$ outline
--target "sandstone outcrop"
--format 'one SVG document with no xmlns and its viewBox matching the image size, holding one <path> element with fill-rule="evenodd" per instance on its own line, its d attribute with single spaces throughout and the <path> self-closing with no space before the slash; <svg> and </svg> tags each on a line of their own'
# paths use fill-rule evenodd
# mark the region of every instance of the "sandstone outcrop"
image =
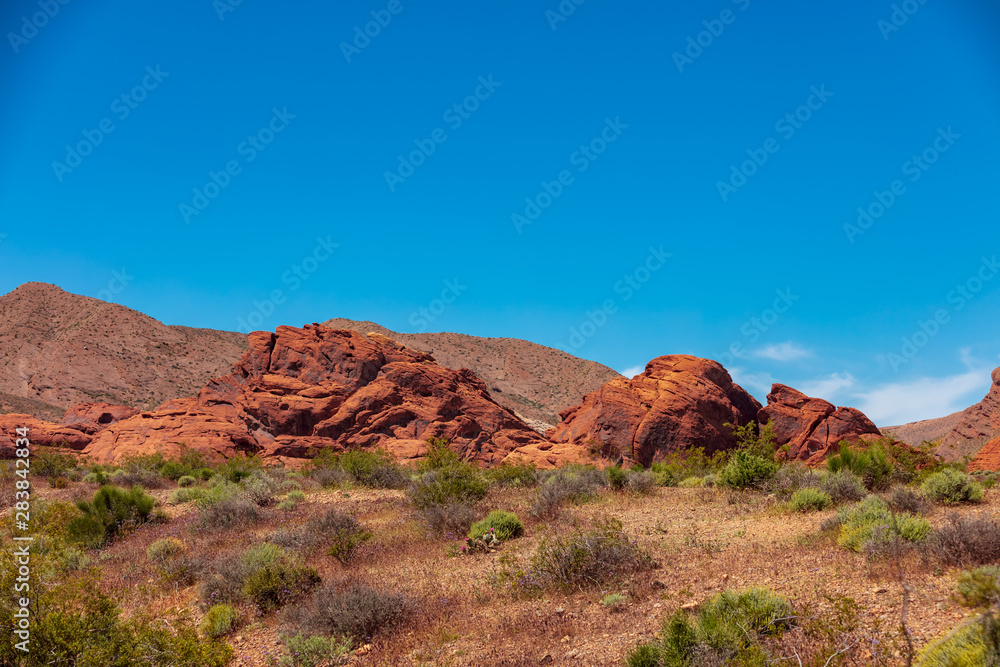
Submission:
<svg viewBox="0 0 1000 667">
<path fill-rule="evenodd" d="M 36 419 L 28 414 L 0 414 L 0 458 L 13 458 L 15 441 L 19 437 L 16 433 L 16 428 L 27 427 L 31 447 L 40 446 L 66 447 L 78 451 L 83 450 L 91 441 L 91 436 L 74 429 Z"/>
<path fill-rule="evenodd" d="M 65 413 L 61 422 L 63 426 L 77 430 L 92 436 L 98 432 L 117 422 L 139 413 L 135 408 L 100 402 L 102 403 L 82 403 L 68 409 Z"/>
<path fill-rule="evenodd" d="M 562 423 L 547 433 L 547 438 L 555 444 L 570 444 L 602 451 L 606 455 L 647 465 L 669 454 L 700 446 L 710 453 L 735 447 L 736 442 L 727 423 L 743 425 L 756 418 L 761 406 L 750 394 L 734 383 L 726 370 L 718 362 L 687 355 L 667 355 L 650 361 L 642 374 L 630 379 L 613 379 L 585 397 L 582 404 L 561 412 Z"/>
<path fill-rule="evenodd" d="M 774 428 L 777 445 L 789 445 L 787 457 L 813 465 L 824 462 L 831 449 L 836 450 L 842 440 L 855 443 L 867 436 L 881 436 L 877 427 L 862 412 L 853 408 L 837 407 L 822 399 L 812 398 L 784 384 L 774 384 L 767 398 L 767 406 L 761 409 L 758 416 L 758 423 L 771 422 Z"/>
</svg>

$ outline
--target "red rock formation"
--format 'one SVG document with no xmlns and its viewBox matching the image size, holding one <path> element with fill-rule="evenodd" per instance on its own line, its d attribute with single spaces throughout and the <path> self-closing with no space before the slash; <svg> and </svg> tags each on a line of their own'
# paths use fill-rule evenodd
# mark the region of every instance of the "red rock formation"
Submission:
<svg viewBox="0 0 1000 667">
<path fill-rule="evenodd" d="M 130 407 L 105 403 L 81 403 L 67 410 L 62 420 L 62 425 L 82 432 L 91 435 L 106 428 L 112 424 L 137 414 L 139 411 Z"/>
<path fill-rule="evenodd" d="M 974 455 L 987 442 L 1000 435 L 1000 367 L 992 371 L 992 384 L 989 391 L 983 400 L 961 412 L 954 427 L 943 437 L 941 446 L 936 451 L 947 460 L 956 460 L 968 455 Z"/>
<path fill-rule="evenodd" d="M 491 399 L 483 382 L 467 369 L 456 371 L 438 366 L 430 355 L 406 348 L 384 336 L 362 334 L 314 325 L 302 329 L 280 326 L 275 334 L 257 331 L 249 336 L 249 351 L 235 366 L 232 374 L 210 381 L 196 398 L 180 399 L 122 421 L 100 432 L 85 452 L 102 461 L 116 460 L 126 453 L 138 451 L 176 453 L 182 445 L 227 456 L 236 451 L 259 452 L 269 456 L 304 456 L 309 447 L 384 447 L 406 459 L 422 456 L 429 436 L 448 439 L 455 450 L 481 463 L 497 464 L 516 449 L 524 448 L 520 455 L 544 465 L 552 455 L 540 453 L 541 438 L 524 423 Z"/>
<path fill-rule="evenodd" d="M 973 459 L 968 465 L 968 471 L 1000 471 L 1000 437 L 992 440 L 982 447 Z M 993 375 L 996 377 L 996 370 Z"/>
<path fill-rule="evenodd" d="M 775 383 L 767 397 L 767 406 L 761 409 L 758 416 L 758 423 L 769 421 L 773 424 L 778 445 L 789 445 L 788 458 L 812 464 L 822 463 L 831 449 L 837 449 L 840 441 L 858 442 L 862 435 L 880 435 L 879 430 L 864 414 L 853 408 L 838 408 L 823 399 L 811 398 L 793 388 Z"/>
<path fill-rule="evenodd" d="M 18 437 L 15 430 L 20 427 L 27 427 L 29 431 L 29 438 L 31 446 L 52 446 L 67 447 L 74 450 L 83 450 L 91 441 L 91 437 L 79 431 L 48 422 L 41 421 L 31 416 L 22 414 L 2 414 L 0 418 L 0 458 L 12 458 L 15 441 Z"/>
<path fill-rule="evenodd" d="M 582 405 L 561 412 L 563 422 L 546 434 L 550 441 L 618 451 L 624 458 L 648 465 L 670 453 L 701 446 L 709 453 L 733 447 L 736 443 L 726 423 L 743 425 L 756 418 L 761 406 L 751 395 L 734 383 L 726 370 L 717 362 L 686 355 L 667 355 L 650 361 L 642 374 L 632 379 L 619 378 L 609 381 L 598 390 L 585 396 Z"/>
</svg>

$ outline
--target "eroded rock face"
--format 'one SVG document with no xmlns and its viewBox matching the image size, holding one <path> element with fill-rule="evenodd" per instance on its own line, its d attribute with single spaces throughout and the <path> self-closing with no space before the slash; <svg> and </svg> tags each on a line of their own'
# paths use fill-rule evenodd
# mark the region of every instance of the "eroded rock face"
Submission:
<svg viewBox="0 0 1000 667">
<path fill-rule="evenodd" d="M 961 412 L 954 427 L 943 437 L 941 446 L 936 451 L 947 460 L 956 460 L 968 455 L 973 455 L 1000 434 L 1000 367 L 992 372 L 992 383 L 989 391 L 983 400 Z"/>
<path fill-rule="evenodd" d="M 449 370 L 436 364 L 430 355 L 403 347 L 385 336 L 372 336 L 315 325 L 302 328 L 279 326 L 276 333 L 256 332 L 249 336 L 249 350 L 230 374 L 209 382 L 196 397 L 168 402 L 152 411 L 130 417 L 100 432 L 85 452 L 102 461 L 116 460 L 126 453 L 136 451 L 174 453 L 183 445 L 228 456 L 237 451 L 258 452 L 268 456 L 296 457 L 305 455 L 310 447 L 383 447 L 405 459 L 422 457 L 429 437 L 446 438 L 455 450 L 483 464 L 497 464 L 518 448 L 526 448 L 521 456 L 532 459 L 543 439 L 489 396 L 485 385 L 470 370 Z"/>
<path fill-rule="evenodd" d="M 66 447 L 78 451 L 83 450 L 91 441 L 91 437 L 79 431 L 56 424 L 39 420 L 29 415 L 12 413 L 0 415 L 0 458 L 13 458 L 15 441 L 19 437 L 16 433 L 16 428 L 25 427 L 29 429 L 28 438 L 32 447 L 37 445 L 59 447 Z"/>
<path fill-rule="evenodd" d="M 968 465 L 968 471 L 1000 471 L 1000 436 L 990 441 L 980 449 L 976 455 Z M 993 377 L 996 378 L 996 370 Z"/>
<path fill-rule="evenodd" d="M 545 435 L 554 443 L 617 450 L 622 458 L 648 465 L 670 453 L 701 446 L 708 453 L 735 447 L 736 441 L 726 423 L 743 425 L 756 418 L 761 406 L 751 395 L 734 383 L 726 370 L 718 362 L 687 355 L 667 355 L 650 361 L 642 374 L 632 379 L 619 378 L 609 381 L 598 390 L 585 396 L 582 405 L 561 412 L 562 423 Z"/>
<path fill-rule="evenodd" d="M 117 422 L 137 414 L 139 411 L 130 407 L 100 402 L 98 403 L 83 403 L 72 407 L 67 410 L 62 420 L 62 425 L 90 435 L 94 434 Z"/>
<path fill-rule="evenodd" d="M 864 436 L 881 436 L 877 428 L 863 413 L 853 408 L 839 408 L 822 399 L 812 398 L 786 385 L 774 384 L 767 398 L 767 406 L 761 409 L 758 416 L 758 423 L 772 422 L 778 445 L 789 445 L 788 458 L 814 464 L 823 462 L 832 448 L 836 450 L 841 441 L 858 442 Z"/>
</svg>

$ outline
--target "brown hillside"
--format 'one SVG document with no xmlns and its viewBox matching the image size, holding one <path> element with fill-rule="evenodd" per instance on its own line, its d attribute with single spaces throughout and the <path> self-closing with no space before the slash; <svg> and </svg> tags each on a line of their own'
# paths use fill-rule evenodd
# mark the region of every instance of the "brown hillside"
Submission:
<svg viewBox="0 0 1000 667">
<path fill-rule="evenodd" d="M 129 308 L 66 292 L 51 284 L 27 283 L 0 298 L 0 386 L 2 411 L 28 412 L 42 419 L 53 419 L 57 411 L 81 402 L 102 401 L 144 408 L 155 406 L 166 400 L 195 393 L 211 378 L 226 374 L 247 348 L 245 334 L 167 325 Z"/>
<path fill-rule="evenodd" d="M 989 391 L 982 401 L 962 411 L 941 418 L 916 422 L 886 429 L 908 444 L 917 445 L 926 440 L 941 440 L 936 452 L 947 460 L 956 460 L 966 456 L 973 456 L 988 442 L 1000 434 L 1000 367 L 992 371 L 992 384 Z"/>
<path fill-rule="evenodd" d="M 494 400 L 516 413 L 539 431 L 559 423 L 559 413 L 580 403 L 584 395 L 596 391 L 607 381 L 621 377 L 616 371 L 598 363 L 577 358 L 562 351 L 522 340 L 506 338 L 488 338 L 452 333 L 407 334 L 395 332 L 375 323 L 337 318 L 323 323 L 330 328 L 355 330 L 364 334 L 372 332 L 381 333 L 410 347 L 431 354 L 439 364 L 452 369 L 468 368 L 485 382 Z"/>
</svg>

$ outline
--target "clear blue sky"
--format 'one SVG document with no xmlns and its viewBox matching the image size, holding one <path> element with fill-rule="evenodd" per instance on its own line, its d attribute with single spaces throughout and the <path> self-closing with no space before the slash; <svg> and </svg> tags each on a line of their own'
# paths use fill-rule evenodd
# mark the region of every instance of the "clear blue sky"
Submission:
<svg viewBox="0 0 1000 667">
<path fill-rule="evenodd" d="M 821 0 L 808 3 L 716 0 L 695 2 L 467 3 L 417 0 L 280 3 L 184 0 L 168 3 L 11 0 L 0 9 L 2 82 L 5 100 L 0 117 L 0 292 L 30 280 L 54 283 L 69 291 L 113 300 L 170 323 L 228 329 L 310 323 L 338 316 L 373 320 L 392 328 L 517 337 L 564 349 L 626 372 L 663 353 L 688 353 L 719 359 L 759 398 L 774 380 L 865 410 L 880 424 L 938 416 L 980 400 L 1000 359 L 1000 274 L 981 262 L 1000 254 L 1000 48 L 995 38 L 1000 19 L 996 2 L 911 0 L 893 17 L 893 3 Z M 876 215 L 858 225 L 859 206 Z"/>
</svg>

